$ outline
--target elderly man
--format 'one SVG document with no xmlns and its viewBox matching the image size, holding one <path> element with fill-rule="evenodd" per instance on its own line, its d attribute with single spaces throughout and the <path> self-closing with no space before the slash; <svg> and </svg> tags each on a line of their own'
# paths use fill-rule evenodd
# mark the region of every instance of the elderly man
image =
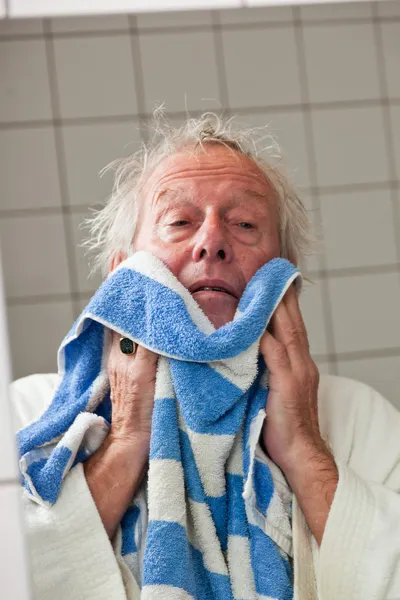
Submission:
<svg viewBox="0 0 400 600">
<path fill-rule="evenodd" d="M 269 370 L 269 390 L 265 421 L 256 447 L 259 454 L 281 484 L 282 504 L 288 514 L 285 488 L 295 500 L 291 517 L 291 545 L 279 547 L 288 554 L 295 599 L 396 600 L 400 595 L 400 414 L 378 393 L 362 383 L 333 376 L 320 376 L 310 353 L 307 335 L 294 287 L 289 286 L 258 346 Z M 207 114 L 198 120 L 189 120 L 179 129 L 161 128 L 160 135 L 148 147 L 121 163 L 111 199 L 92 221 L 90 246 L 98 252 L 98 263 L 106 274 L 115 270 L 124 259 L 143 249 L 161 260 L 190 293 L 217 330 L 233 320 L 245 287 L 263 265 L 280 256 L 301 267 L 309 243 L 307 216 L 303 206 L 282 176 L 251 149 L 252 134 L 236 133 L 229 122 Z M 51 508 L 43 508 L 24 497 L 35 598 L 43 600 L 53 598 L 117 599 L 141 597 L 138 585 L 114 544 L 118 529 L 132 499 L 145 485 L 150 447 L 158 354 L 140 345 L 130 347 L 114 332 L 108 363 L 112 417 L 110 431 L 99 449 L 81 464 L 73 468 L 64 480 L 60 497 Z M 35 419 L 51 401 L 58 380 L 56 375 L 34 375 L 13 383 L 12 389 L 20 427 Z M 186 591 L 169 595 L 154 590 L 143 598 L 194 598 Z M 264 555 L 255 556 L 263 569 Z M 257 591 L 250 598 L 267 598 Z M 277 546 L 284 536 L 275 535 Z"/>
</svg>

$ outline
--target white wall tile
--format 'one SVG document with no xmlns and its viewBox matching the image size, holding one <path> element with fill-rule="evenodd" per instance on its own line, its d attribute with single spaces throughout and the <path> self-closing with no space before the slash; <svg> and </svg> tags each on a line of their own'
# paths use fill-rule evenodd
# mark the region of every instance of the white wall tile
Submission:
<svg viewBox="0 0 400 600">
<path fill-rule="evenodd" d="M 57 166 L 57 159 L 54 138 L 54 130 L 50 127 L 44 128 L 0 130 L 0 175 L 1 187 L 0 210 L 11 209 L 18 209 L 61 206 L 61 202 Z"/>
<path fill-rule="evenodd" d="M 9 319 L 10 342 L 13 366 L 13 379 L 36 373 L 57 372 L 57 351 L 63 339 L 70 329 L 74 321 L 72 306 L 70 302 L 51 302 L 42 304 L 10 306 L 8 311 Z"/>
<path fill-rule="evenodd" d="M 83 222 L 86 217 L 91 217 L 91 213 L 77 213 L 70 216 L 75 254 L 76 267 L 78 275 L 78 280 L 79 292 L 95 292 L 100 285 L 102 280 L 101 275 L 97 273 L 88 279 L 90 270 L 89 265 L 89 257 L 85 248 L 80 247 L 80 245 L 88 236 L 88 230 L 82 227 Z"/>
<path fill-rule="evenodd" d="M 338 374 L 342 376 L 361 381 L 371 386 L 384 396 L 388 400 L 393 403 L 396 408 L 400 411 L 400 356 L 394 356 L 390 357 L 378 357 L 347 361 L 338 361 Z"/>
<path fill-rule="evenodd" d="M 400 16 L 400 2 L 397 0 L 377 0 L 377 6 L 378 14 L 383 17 L 393 17 Z"/>
<path fill-rule="evenodd" d="M 83 125 L 67 125 L 63 127 L 63 133 L 70 204 L 85 206 L 98 203 L 106 199 L 112 188 L 114 171 L 109 172 L 100 177 L 99 172 L 112 161 L 131 154 L 140 148 L 140 132 L 136 123 L 111 123 L 95 124 L 91 123 Z"/>
<path fill-rule="evenodd" d="M 51 25 L 53 33 L 78 32 L 116 31 L 128 31 L 129 27 L 128 15 L 97 15 L 95 16 L 81 16 L 63 17 L 52 19 Z"/>
<path fill-rule="evenodd" d="M 397 273 L 336 278 L 330 279 L 329 283 L 336 351 L 341 352 L 358 351 L 398 347 L 400 336 L 400 319 L 398 319 L 398 307 L 400 303 L 400 279 Z"/>
<path fill-rule="evenodd" d="M 311 354 L 325 354 L 328 352 L 324 321 L 324 313 L 321 288 L 321 282 L 315 279 L 313 285 L 304 281 L 303 290 L 300 296 L 300 307 L 306 327 L 307 332 L 310 345 Z"/>
<path fill-rule="evenodd" d="M 192 10 L 188 11 L 175 11 L 163 12 L 141 13 L 137 15 L 137 25 L 140 30 L 144 30 L 150 28 L 166 28 L 183 27 L 204 26 L 212 24 L 212 16 L 210 11 L 204 10 Z"/>
<path fill-rule="evenodd" d="M 39 19 L 6 19 L 0 21 L 0 37 L 5 37 L 29 35 L 37 35 L 43 33 L 43 21 Z"/>
<path fill-rule="evenodd" d="M 259 7 L 244 8 L 223 10 L 220 13 L 220 20 L 221 24 L 238 24 L 240 25 L 256 23 L 257 24 L 262 23 L 289 22 L 293 19 L 292 8 L 289 6 L 261 6 Z"/>
<path fill-rule="evenodd" d="M 57 75 L 60 98 L 60 109 L 62 117 L 89 117 L 128 114 L 136 114 L 136 98 L 134 86 L 133 69 L 131 47 L 129 36 L 122 35 L 115 37 L 102 36 L 92 38 L 70 39 L 54 39 Z"/>
<path fill-rule="evenodd" d="M 318 180 L 319 185 L 334 185 L 366 183 L 386 181 L 388 177 L 388 169 L 384 137 L 384 125 L 381 107 L 313 110 L 312 117 Z"/>
<path fill-rule="evenodd" d="M 400 21 L 389 23 L 382 23 L 381 26 L 385 63 L 385 67 L 388 90 L 389 96 L 392 97 L 400 98 L 400 79 L 399 75 L 400 53 Z"/>
<path fill-rule="evenodd" d="M 272 28 L 223 31 L 222 35 L 228 87 L 229 103 L 231 108 L 288 104 L 298 103 L 301 99 L 296 47 L 293 29 L 281 27 Z M 277 49 L 279 49 L 279 60 L 277 60 Z"/>
<path fill-rule="evenodd" d="M 214 43 L 214 35 L 210 30 L 201 32 L 149 34 L 139 36 L 143 68 L 144 88 L 146 103 L 146 110 L 150 113 L 158 104 L 165 102 L 167 111 L 182 111 L 187 107 L 189 111 L 220 107 L 218 80 Z"/>
<path fill-rule="evenodd" d="M 327 195 L 323 195 L 320 199 L 326 249 L 327 268 L 367 267 L 396 263 L 396 250 L 394 234 L 392 202 L 390 192 L 380 191 L 364 191 Z"/>
<path fill-rule="evenodd" d="M 378 98 L 380 94 L 379 87 L 378 70 L 373 27 L 372 23 L 360 24 L 350 24 L 332 24 L 316 26 L 309 25 L 303 27 L 309 90 L 309 98 L 311 102 L 326 102 Z"/>
<path fill-rule="evenodd" d="M 0 44 L 0 71 L 1 75 L 0 98 L 0 121 L 20 121 L 27 120 L 48 119 L 52 117 L 45 48 L 45 40 L 3 40 Z"/>
<path fill-rule="evenodd" d="M 0 537 L 1 581 L 2 597 L 16 600 L 27 600 L 31 597 L 29 593 L 29 577 L 26 544 L 23 535 L 23 523 L 22 508 L 20 504 L 21 498 L 21 485 L 17 484 L 0 486 L 0 529 L 2 533 Z"/>
<path fill-rule="evenodd" d="M 237 117 L 239 123 L 251 127 L 268 127 L 266 131 L 260 130 L 259 133 L 260 136 L 266 135 L 267 132 L 274 136 L 281 148 L 283 160 L 279 162 L 295 184 L 304 187 L 310 187 L 308 156 L 306 144 L 304 116 L 302 111 L 295 110 L 278 113 L 256 113 L 242 114 Z M 266 151 L 264 154 L 265 158 L 274 164 L 279 164 L 272 156 L 273 151 L 271 152 Z M 267 146 L 270 142 L 266 139 L 260 144 Z"/>
<path fill-rule="evenodd" d="M 334 20 L 340 20 L 344 19 L 348 20 L 352 20 L 368 18 L 372 16 L 372 6 L 370 2 L 334 2 L 330 3 L 326 2 L 319 4 L 314 4 L 304 5 L 300 7 L 301 14 L 301 18 L 305 21 Z"/>
<path fill-rule="evenodd" d="M 400 106 L 392 106 L 390 110 L 391 114 L 392 135 L 394 146 L 395 160 L 397 177 L 400 181 Z"/>
<path fill-rule="evenodd" d="M 26 217 L 7 218 L 0 220 L 0 235 L 4 265 L 4 276 L 6 293 L 8 297 L 20 297 L 35 295 L 65 293 L 69 292 L 69 285 L 67 261 L 64 239 L 64 229 L 61 215 L 46 216 L 41 215 Z"/>
</svg>

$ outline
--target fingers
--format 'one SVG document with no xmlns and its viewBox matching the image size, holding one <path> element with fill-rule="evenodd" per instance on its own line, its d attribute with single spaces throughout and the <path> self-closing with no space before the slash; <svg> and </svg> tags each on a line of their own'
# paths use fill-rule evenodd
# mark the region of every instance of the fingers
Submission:
<svg viewBox="0 0 400 600">
<path fill-rule="evenodd" d="M 290 316 L 285 303 L 282 302 L 276 312 L 273 328 L 273 335 L 284 347 L 287 353 L 292 368 L 296 371 L 303 368 L 305 359 L 304 352 L 304 348 L 301 339 L 301 335 L 299 331 L 295 326 Z"/>
<path fill-rule="evenodd" d="M 289 314 L 294 326 L 298 332 L 299 341 L 305 350 L 309 351 L 309 342 L 306 328 L 299 304 L 298 296 L 295 289 L 293 283 L 289 288 L 283 299 L 286 306 Z"/>
<path fill-rule="evenodd" d="M 275 311 L 265 334 L 264 334 L 260 348 L 264 355 L 271 372 L 273 367 L 285 370 L 289 368 L 296 372 L 300 372 L 305 369 L 306 362 L 309 355 L 309 347 L 307 334 L 304 323 L 298 304 L 296 293 L 293 286 L 291 286 L 278 306 Z"/>
<path fill-rule="evenodd" d="M 159 355 L 144 347 L 136 343 L 134 347 L 135 349 L 134 353 L 130 354 L 126 354 L 121 351 L 120 342 L 122 336 L 116 332 L 112 332 L 112 341 L 110 355 L 111 353 L 115 361 L 120 363 L 124 363 L 128 366 L 133 364 L 137 361 L 141 363 L 141 362 L 145 361 L 151 364 L 157 363 Z"/>
<path fill-rule="evenodd" d="M 290 372 L 291 368 L 289 357 L 283 344 L 267 331 L 266 330 L 260 341 L 260 350 L 264 357 L 267 366 L 272 375 L 278 371 L 285 371 Z"/>
<path fill-rule="evenodd" d="M 108 362 L 108 372 L 111 389 L 116 390 L 119 378 L 119 386 L 122 378 L 126 379 L 126 386 L 130 381 L 132 389 L 145 387 L 154 381 L 157 364 L 159 355 L 140 345 L 136 345 L 136 351 L 132 354 L 125 354 L 121 351 L 120 344 L 121 334 L 113 332 L 112 342 Z"/>
<path fill-rule="evenodd" d="M 159 355 L 137 344 L 136 351 L 131 354 L 126 354 L 121 351 L 120 342 L 121 337 L 119 333 L 113 332 L 108 360 L 108 371 L 110 386 L 110 395 L 112 406 L 112 428 L 114 433 L 127 439 L 136 435 L 146 436 L 150 435 L 154 403 L 157 365 Z"/>
</svg>

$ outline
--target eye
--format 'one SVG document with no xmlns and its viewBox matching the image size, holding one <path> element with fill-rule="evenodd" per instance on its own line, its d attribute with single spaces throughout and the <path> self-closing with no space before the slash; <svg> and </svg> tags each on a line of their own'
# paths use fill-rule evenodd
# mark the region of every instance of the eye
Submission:
<svg viewBox="0 0 400 600">
<path fill-rule="evenodd" d="M 185 225 L 189 223 L 188 221 L 184 220 L 178 220 L 170 224 L 173 226 L 177 226 L 180 227 Z"/>
<path fill-rule="evenodd" d="M 254 228 L 252 224 L 247 222 L 241 222 L 243 223 L 238 223 L 239 227 L 246 229 L 252 229 Z"/>
</svg>

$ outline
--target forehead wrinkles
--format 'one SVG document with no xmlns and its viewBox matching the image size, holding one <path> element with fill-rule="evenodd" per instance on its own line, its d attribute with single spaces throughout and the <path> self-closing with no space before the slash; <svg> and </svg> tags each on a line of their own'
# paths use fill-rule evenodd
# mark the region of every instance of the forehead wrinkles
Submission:
<svg viewBox="0 0 400 600">
<path fill-rule="evenodd" d="M 227 166 L 217 167 L 213 165 L 197 169 L 193 166 L 187 167 L 175 165 L 173 168 L 167 169 L 167 172 L 153 172 L 148 181 L 146 187 L 148 192 L 158 195 L 157 191 L 161 191 L 174 181 L 190 182 L 192 180 L 197 183 L 202 181 L 206 182 L 211 179 L 217 179 L 221 177 L 227 176 L 248 185 L 250 179 L 258 188 L 262 187 L 264 193 L 270 187 L 266 178 L 262 172 L 244 168 L 232 168 L 233 166 Z M 227 182 L 221 180 L 221 184 Z"/>
<path fill-rule="evenodd" d="M 204 177 L 211 178 L 217 178 L 226 175 L 240 179 L 246 180 L 251 179 L 259 183 L 263 180 L 265 180 L 261 173 L 253 173 L 252 171 L 244 169 L 233 169 L 230 167 L 217 167 L 209 165 L 210 167 L 198 169 L 192 168 L 184 168 L 172 170 L 159 177 L 158 182 L 161 185 L 175 179 L 203 179 Z"/>
</svg>

